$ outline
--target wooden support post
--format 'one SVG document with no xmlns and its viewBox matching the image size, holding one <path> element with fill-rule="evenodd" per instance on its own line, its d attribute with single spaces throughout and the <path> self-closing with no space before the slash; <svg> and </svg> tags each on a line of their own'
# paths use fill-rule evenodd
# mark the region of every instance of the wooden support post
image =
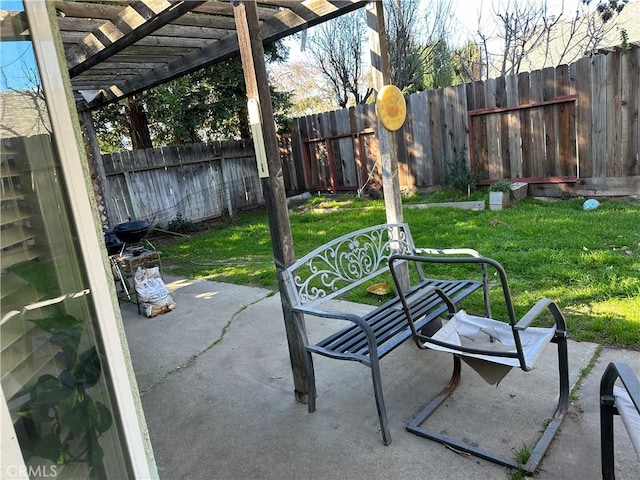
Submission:
<svg viewBox="0 0 640 480">
<path fill-rule="evenodd" d="M 403 223 L 403 213 L 398 168 L 398 145 L 397 136 L 402 130 L 391 132 L 384 127 L 378 117 L 377 122 L 377 128 L 379 144 L 379 150 L 382 172 L 382 183 L 385 206 L 386 217 L 387 223 Z M 385 27 L 383 2 L 377 1 L 367 7 L 367 23 L 369 30 L 373 82 L 376 92 L 380 91 L 382 87 L 391 83 L 388 56 L 388 41 Z M 406 265 L 399 265 L 397 271 L 399 280 L 403 289 L 408 290 L 410 285 L 408 269 Z"/>
<path fill-rule="evenodd" d="M 280 159 L 264 55 L 256 4 L 253 0 L 233 2 L 233 8 L 249 104 L 259 111 L 262 139 L 254 137 L 255 153 L 263 152 L 266 158 L 266 173 L 264 164 L 259 166 L 264 197 L 268 215 L 274 259 L 279 278 L 279 272 L 293 263 L 295 259 L 287 205 L 281 160 Z M 304 358 L 304 347 L 295 329 L 292 314 L 283 304 L 284 319 L 294 382 L 295 399 L 306 404 L 307 394 L 306 380 L 307 374 Z M 282 299 L 286 297 L 285 287 L 279 282 Z"/>
<path fill-rule="evenodd" d="M 388 223 L 398 223 L 403 221 L 402 203 L 398 170 L 398 143 L 396 139 L 397 132 L 390 132 L 382 126 L 378 118 L 377 126 L 382 173 L 382 183 L 385 203 L 386 217 Z M 384 11 L 383 2 L 376 1 L 369 5 L 366 9 L 369 32 L 372 70 L 374 89 L 379 92 L 384 85 L 390 84 L 390 80 L 388 56 L 388 44 L 384 21 Z"/>
</svg>

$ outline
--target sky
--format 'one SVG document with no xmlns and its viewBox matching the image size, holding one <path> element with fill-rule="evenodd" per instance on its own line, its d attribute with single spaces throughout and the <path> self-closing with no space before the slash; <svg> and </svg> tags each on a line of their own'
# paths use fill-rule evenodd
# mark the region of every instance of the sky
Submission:
<svg viewBox="0 0 640 480">
<path fill-rule="evenodd" d="M 474 36 L 474 33 L 478 30 L 479 20 L 481 18 L 483 27 L 490 29 L 494 16 L 494 6 L 509 4 L 515 0 L 474 0 L 452 0 L 453 6 L 453 10 L 456 20 L 460 22 L 459 27 L 455 29 L 460 34 L 462 41 Z M 550 15 L 556 15 L 564 11 L 565 16 L 575 11 L 576 7 L 583 0 L 529 0 L 532 4 L 539 5 L 543 5 L 546 3 L 548 11 Z M 419 0 L 423 3 L 427 3 L 433 0 Z M 526 2 L 521 0 L 516 1 L 525 4 Z M 599 0 L 593 0 L 594 4 Z"/>
<path fill-rule="evenodd" d="M 460 31 L 470 35 L 478 29 L 478 19 L 482 14 L 483 25 L 489 22 L 494 15 L 492 6 L 495 4 L 506 4 L 510 0 L 452 0 L 454 13 L 456 17 L 460 22 Z M 582 0 L 528 0 L 532 3 L 542 5 L 546 4 L 549 15 L 558 15 L 564 11 L 564 17 L 573 18 L 578 5 L 582 3 Z M 600 0 L 592 0 L 592 10 Z M 522 3 L 526 3 L 522 0 L 511 0 L 511 2 L 517 1 Z M 433 0 L 419 0 L 425 3 Z M 633 2 L 640 0 L 629 0 Z"/>
<path fill-rule="evenodd" d="M 31 43 L 27 41 L 20 42 L 8 41 L 0 42 L 0 92 L 11 88 L 16 89 L 20 89 L 33 86 L 32 83 L 25 79 L 24 69 L 32 70 L 35 65 L 35 59 Z M 22 2 L 17 0 L 0 0 L 0 10 L 23 10 Z"/>
<path fill-rule="evenodd" d="M 451 39 L 453 46 L 460 46 L 468 39 L 474 38 L 478 28 L 479 19 L 482 19 L 482 31 L 492 36 L 493 28 L 492 23 L 495 17 L 494 11 L 494 5 L 504 5 L 508 3 L 518 2 L 523 4 L 527 2 L 540 5 L 546 4 L 549 15 L 556 15 L 564 11 L 564 17 L 569 18 L 573 17 L 575 10 L 582 0 L 452 0 L 452 12 L 454 16 L 454 37 Z M 301 40 L 299 35 L 285 40 L 290 48 L 290 61 L 294 62 L 305 57 L 304 53 L 300 53 L 301 45 Z M 422 11 L 435 0 L 419 0 L 423 6 Z M 592 0 L 593 5 L 597 4 L 599 0 Z M 639 0 L 629 0 L 634 2 Z"/>
<path fill-rule="evenodd" d="M 478 30 L 478 21 L 481 17 L 484 24 L 488 24 L 493 15 L 492 10 L 492 5 L 499 2 L 504 3 L 509 0 L 452 0 L 452 13 L 454 14 L 456 25 L 455 32 L 458 33 L 458 38 L 453 39 L 454 43 L 463 43 L 467 39 L 473 37 L 474 32 Z M 566 10 L 569 5 L 575 5 L 582 0 L 529 0 L 533 2 L 542 4 L 546 2 L 551 13 L 555 13 L 561 10 L 563 2 Z M 301 41 L 299 37 L 295 37 L 287 41 L 290 45 L 292 60 L 299 54 Z M 426 10 L 429 3 L 433 2 L 433 0 L 419 0 L 423 4 L 422 11 Z"/>
</svg>

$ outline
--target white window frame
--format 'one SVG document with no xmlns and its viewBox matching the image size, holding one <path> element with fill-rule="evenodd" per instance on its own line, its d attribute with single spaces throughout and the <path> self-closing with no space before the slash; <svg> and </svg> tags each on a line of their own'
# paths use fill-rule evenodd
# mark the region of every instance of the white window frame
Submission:
<svg viewBox="0 0 640 480">
<path fill-rule="evenodd" d="M 31 0 L 23 2 L 30 27 L 30 32 L 50 118 L 53 134 L 56 140 L 53 144 L 60 162 L 65 181 L 72 217 L 77 228 L 78 239 L 89 285 L 106 356 L 118 412 L 116 416 L 121 420 L 126 449 L 135 479 L 159 479 L 124 330 L 106 253 L 102 245 L 102 231 L 90 200 L 86 157 L 81 153 L 82 140 L 78 115 L 69 105 L 74 104 L 68 74 L 61 66 L 66 64 L 58 31 L 51 28 L 56 16 L 52 6 L 48 8 L 46 0 Z M 4 404 L 0 410 L 3 427 L 1 452 L 6 469 L 8 460 L 24 467 L 22 455 L 16 456 L 20 449 L 14 430 L 4 428 L 7 414 L 6 399 L 2 396 L 0 402 Z"/>
</svg>

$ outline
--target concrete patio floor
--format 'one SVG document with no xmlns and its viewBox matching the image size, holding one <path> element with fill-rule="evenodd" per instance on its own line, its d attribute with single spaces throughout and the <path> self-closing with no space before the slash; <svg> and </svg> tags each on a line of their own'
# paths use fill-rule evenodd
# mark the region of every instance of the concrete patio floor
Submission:
<svg viewBox="0 0 640 480">
<path fill-rule="evenodd" d="M 315 357 L 318 396 L 316 413 L 308 414 L 306 405 L 296 404 L 279 296 L 265 289 L 164 277 L 177 305 L 175 310 L 151 319 L 138 314 L 135 304 L 121 304 L 124 324 L 160 477 L 167 480 L 180 479 L 508 479 L 511 470 L 477 458 L 457 453 L 442 445 L 407 432 L 403 427 L 421 407 L 447 383 L 452 365 L 450 355 L 432 351 L 421 351 L 409 342 L 381 361 L 384 392 L 392 438 L 390 446 L 382 445 L 369 370 L 360 364 Z M 557 366 L 555 348 L 552 344 L 543 354 L 532 372 L 512 371 L 497 387 L 488 385 L 463 363 L 462 382 L 452 397 L 429 421 L 429 426 L 511 457 L 524 444 L 532 445 L 555 406 L 557 391 Z M 548 479 L 601 479 L 598 398 L 600 376 L 610 361 L 628 362 L 640 376 L 639 352 L 604 349 L 581 385 L 560 430 L 534 477 Z M 640 479 L 640 467 L 622 423 L 616 418 L 617 479 Z M 569 341 L 569 355 L 572 384 L 595 355 L 597 344 Z M 326 321 L 308 322 L 310 334 L 332 328 Z"/>
</svg>

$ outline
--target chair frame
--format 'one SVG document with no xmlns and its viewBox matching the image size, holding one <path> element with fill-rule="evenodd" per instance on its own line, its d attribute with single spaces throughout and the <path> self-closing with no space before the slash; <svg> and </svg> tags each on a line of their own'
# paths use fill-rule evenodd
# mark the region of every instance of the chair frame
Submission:
<svg viewBox="0 0 640 480">
<path fill-rule="evenodd" d="M 601 378 L 600 387 L 600 423 L 601 445 L 601 456 L 602 478 L 605 480 L 615 480 L 614 431 L 614 415 L 621 415 L 615 405 L 615 399 L 613 391 L 614 385 L 618 379 L 621 381 L 622 385 L 629 395 L 639 413 L 640 413 L 640 382 L 628 364 L 618 362 L 610 362 L 607 367 Z"/>
<path fill-rule="evenodd" d="M 424 335 L 415 328 L 415 320 L 403 289 L 397 288 L 415 342 L 419 349 L 428 349 L 428 344 L 436 344 L 454 349 L 461 353 L 454 355 L 453 373 L 449 382 L 421 411 L 416 414 L 406 426 L 407 430 L 418 435 L 447 445 L 457 450 L 471 454 L 498 464 L 532 473 L 536 470 L 559 428 L 568 409 L 569 389 L 569 375 L 566 330 L 566 322 L 556 303 L 546 298 L 539 300 L 518 322 L 514 311 L 506 273 L 502 265 L 492 259 L 484 257 L 454 257 L 444 258 L 410 255 L 393 255 L 389 260 L 390 269 L 396 288 L 400 286 L 394 265 L 401 262 L 430 263 L 479 264 L 486 276 L 486 266 L 493 267 L 498 273 L 517 352 L 497 352 L 460 346 L 441 342 Z M 524 465 L 511 458 L 487 451 L 479 447 L 440 433 L 426 429 L 422 425 L 452 393 L 460 382 L 461 372 L 461 355 L 468 353 L 502 357 L 518 358 L 522 371 L 530 371 L 532 366 L 526 364 L 519 333 L 525 331 L 536 318 L 546 310 L 550 312 L 555 321 L 555 333 L 550 342 L 557 343 L 559 379 L 559 393 L 558 402 L 553 415 L 532 451 L 528 460 Z M 433 290 L 443 299 L 448 308 L 449 319 L 457 312 L 455 304 L 442 290 L 434 286 Z"/>
</svg>

